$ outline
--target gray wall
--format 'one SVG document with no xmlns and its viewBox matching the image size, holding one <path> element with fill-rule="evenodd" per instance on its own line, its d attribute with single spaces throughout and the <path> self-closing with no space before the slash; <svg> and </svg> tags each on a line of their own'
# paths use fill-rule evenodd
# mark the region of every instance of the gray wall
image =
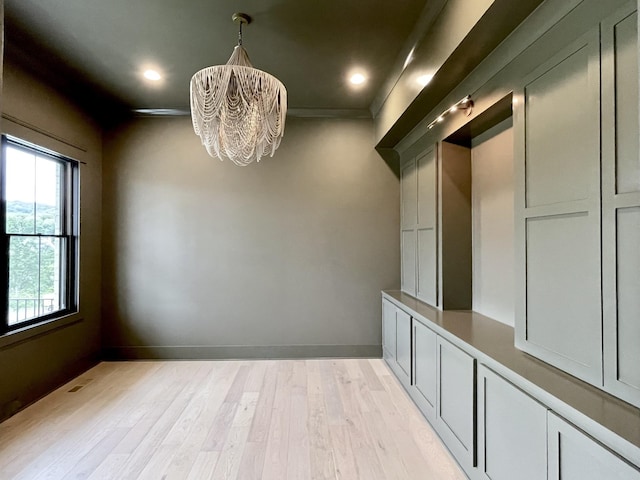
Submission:
<svg viewBox="0 0 640 480">
<path fill-rule="evenodd" d="M 102 180 L 101 176 L 102 144 L 101 131 L 90 118 L 60 94 L 40 82 L 30 74 L 5 60 L 2 99 L 2 131 L 83 162 L 81 166 L 81 234 L 80 245 L 79 312 L 64 319 L 5 335 L 0 337 L 0 420 L 68 380 L 98 360 L 100 348 L 101 239 L 101 198 Z"/>
<path fill-rule="evenodd" d="M 375 150 L 372 120 L 288 118 L 284 140 L 275 156 L 244 168 L 208 156 L 193 132 L 189 117 L 166 119 L 137 119 L 112 131 L 105 137 L 104 207 L 104 344 L 110 356 L 133 358 L 175 357 L 184 358 L 339 355 L 380 355 L 380 289 L 399 287 L 399 180 Z M 297 348 L 306 344 L 316 348 Z"/>
</svg>

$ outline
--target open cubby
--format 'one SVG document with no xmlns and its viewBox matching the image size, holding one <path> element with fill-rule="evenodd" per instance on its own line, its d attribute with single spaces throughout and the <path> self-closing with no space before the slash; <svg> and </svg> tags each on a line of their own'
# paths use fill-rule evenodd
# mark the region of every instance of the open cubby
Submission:
<svg viewBox="0 0 640 480">
<path fill-rule="evenodd" d="M 511 129 L 512 97 L 510 93 L 456 131 L 435 145 L 426 143 L 403 154 L 402 198 L 403 208 L 402 234 L 403 242 L 403 290 L 419 299 L 444 310 L 470 310 L 475 307 L 474 291 L 482 292 L 480 306 L 488 305 L 488 311 L 480 311 L 489 316 L 495 311 L 499 321 L 513 325 L 513 307 L 501 305 L 509 302 L 491 300 L 491 292 L 512 284 L 512 278 L 497 287 L 493 285 L 482 288 L 474 287 L 474 280 L 492 282 L 501 276 L 486 266 L 487 275 L 477 275 L 474 269 L 482 260 L 482 253 L 488 249 L 497 260 L 498 268 L 506 267 L 499 257 L 502 246 L 490 246 L 493 241 L 501 242 L 497 235 L 505 236 L 504 228 L 497 228 L 496 235 L 491 235 L 492 224 L 486 228 L 488 234 L 482 237 L 489 245 L 474 245 L 480 237 L 474 230 L 485 225 L 479 218 L 477 208 L 484 208 L 486 202 L 474 200 L 474 177 L 482 178 L 482 189 L 492 188 L 492 179 L 501 179 L 505 175 L 499 171 L 491 171 L 473 175 L 473 149 L 478 145 L 485 149 L 492 137 Z M 507 149 L 496 154 L 484 152 L 484 156 L 500 157 L 507 166 L 508 173 L 512 171 L 513 147 L 508 139 L 496 147 Z M 512 173 L 506 178 L 508 199 L 498 191 L 501 203 L 508 202 L 509 222 L 513 218 Z M 503 165 L 492 164 L 489 157 L 489 168 L 501 170 Z M 506 242 L 513 242 L 512 228 L 508 231 Z M 482 190 L 482 195 L 493 197 L 495 192 Z M 513 259 L 506 266 L 513 270 Z"/>
</svg>

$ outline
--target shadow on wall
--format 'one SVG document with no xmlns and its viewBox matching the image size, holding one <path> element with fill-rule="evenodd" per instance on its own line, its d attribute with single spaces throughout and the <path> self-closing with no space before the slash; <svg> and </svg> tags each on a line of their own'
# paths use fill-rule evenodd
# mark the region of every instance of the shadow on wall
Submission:
<svg viewBox="0 0 640 480">
<path fill-rule="evenodd" d="M 391 148 L 386 148 L 380 147 L 375 149 L 382 158 L 398 180 L 400 179 L 400 158 L 398 153 L 395 149 Z"/>
</svg>

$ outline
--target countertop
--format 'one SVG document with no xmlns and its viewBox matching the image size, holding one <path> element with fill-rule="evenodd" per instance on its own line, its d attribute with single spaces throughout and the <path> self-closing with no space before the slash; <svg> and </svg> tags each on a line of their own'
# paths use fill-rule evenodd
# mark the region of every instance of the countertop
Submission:
<svg viewBox="0 0 640 480">
<path fill-rule="evenodd" d="M 474 356 L 482 363 L 530 394 L 556 412 L 636 463 L 640 464 L 640 409 L 629 404 L 517 349 L 514 345 L 514 328 L 472 311 L 442 311 L 400 291 L 383 291 L 383 296 L 441 335 Z M 609 433 L 621 438 L 621 442 Z"/>
</svg>

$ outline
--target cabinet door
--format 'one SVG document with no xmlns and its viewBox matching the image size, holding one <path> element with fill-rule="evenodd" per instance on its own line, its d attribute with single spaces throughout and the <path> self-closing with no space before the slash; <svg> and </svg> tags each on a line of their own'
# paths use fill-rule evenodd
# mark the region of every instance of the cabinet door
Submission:
<svg viewBox="0 0 640 480">
<path fill-rule="evenodd" d="M 418 194 L 417 189 L 417 175 L 415 158 L 404 163 L 401 170 L 401 290 L 411 295 L 416 295 L 416 286 L 417 246 L 417 236 L 416 229 L 418 212 L 417 199 Z"/>
<path fill-rule="evenodd" d="M 409 314 L 397 308 L 396 313 L 396 361 L 402 372 L 409 380 L 411 376 L 411 318 Z"/>
<path fill-rule="evenodd" d="M 416 244 L 417 240 L 417 234 L 416 230 L 401 231 L 401 272 L 402 270 L 401 287 L 402 291 L 414 296 L 416 295 L 416 262 L 417 248 Z"/>
<path fill-rule="evenodd" d="M 602 107 L 603 120 L 602 211 L 603 233 L 603 287 L 605 388 L 620 397 L 640 407 L 640 322 L 637 317 L 640 310 L 640 296 L 637 289 L 640 282 L 640 177 L 638 102 L 638 17 L 634 1 L 602 23 L 603 46 L 602 76 L 603 80 Z"/>
<path fill-rule="evenodd" d="M 403 230 L 408 229 L 415 228 L 417 221 L 418 210 L 417 203 L 417 183 L 416 164 L 415 159 L 411 159 L 404 164 L 401 170 L 401 221 Z"/>
<path fill-rule="evenodd" d="M 549 467 L 548 476 L 549 480 L 640 480 L 640 471 L 635 467 L 553 413 L 549 411 L 548 418 L 548 449 Z"/>
<path fill-rule="evenodd" d="M 514 110 L 514 123 L 516 139 L 515 173 L 516 201 L 515 205 L 517 290 L 516 313 L 516 346 L 590 383 L 602 385 L 601 257 L 600 204 L 600 98 L 599 29 L 595 29 L 565 49 L 525 79 L 521 94 L 523 99 Z M 558 108 L 559 105 L 579 105 L 581 108 Z"/>
<path fill-rule="evenodd" d="M 478 465 L 482 478 L 493 480 L 537 480 L 546 478 L 547 466 L 547 409 L 529 396 L 487 368 L 481 365 L 478 369 Z"/>
<path fill-rule="evenodd" d="M 431 420 L 435 420 L 435 416 L 437 399 L 437 334 L 415 319 L 413 319 L 413 332 L 414 378 L 413 383 L 418 394 L 414 397 L 419 407 L 425 416 Z"/>
<path fill-rule="evenodd" d="M 437 359 L 438 363 L 437 376 L 438 397 L 437 402 L 437 418 L 436 425 L 443 440 L 465 471 L 470 472 L 476 463 L 475 452 L 475 359 L 444 339 L 438 336 L 437 341 Z"/>
<path fill-rule="evenodd" d="M 395 359 L 396 355 L 396 307 L 391 302 L 383 299 L 382 303 L 383 323 L 383 357 L 386 359 Z"/>
<path fill-rule="evenodd" d="M 437 212 L 436 157 L 435 148 L 431 147 L 417 158 L 418 200 L 417 264 L 417 289 L 416 296 L 420 299 L 436 307 L 437 301 L 437 239 L 436 224 Z"/>
</svg>

